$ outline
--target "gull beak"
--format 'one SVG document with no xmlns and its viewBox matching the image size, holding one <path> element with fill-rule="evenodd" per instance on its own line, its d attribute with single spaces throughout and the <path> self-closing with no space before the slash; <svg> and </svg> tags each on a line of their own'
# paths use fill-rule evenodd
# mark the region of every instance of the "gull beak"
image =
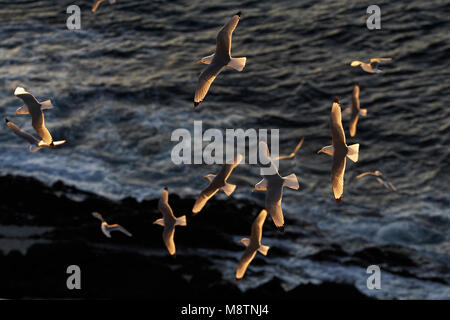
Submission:
<svg viewBox="0 0 450 320">
<path fill-rule="evenodd" d="M 251 192 L 257 191 L 256 190 L 256 188 L 253 188 Z"/>
<path fill-rule="evenodd" d="M 318 154 L 322 153 L 323 151 L 322 150 L 318 150 L 317 153 Z"/>
<path fill-rule="evenodd" d="M 197 63 L 198 64 L 202 64 L 202 60 L 198 60 Z"/>
</svg>

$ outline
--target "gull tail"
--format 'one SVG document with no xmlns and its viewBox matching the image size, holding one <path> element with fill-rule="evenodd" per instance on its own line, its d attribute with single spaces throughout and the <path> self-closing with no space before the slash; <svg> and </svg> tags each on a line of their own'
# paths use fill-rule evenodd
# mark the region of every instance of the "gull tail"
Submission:
<svg viewBox="0 0 450 320">
<path fill-rule="evenodd" d="M 360 109 L 359 111 L 359 115 L 364 116 L 368 115 L 367 114 L 367 109 Z"/>
<path fill-rule="evenodd" d="M 40 102 L 41 106 L 41 110 L 49 109 L 53 109 L 53 104 L 52 106 L 51 100 L 45 100 L 47 101 Z"/>
<path fill-rule="evenodd" d="M 221 188 L 221 190 L 223 190 L 226 195 L 229 196 L 235 191 L 236 187 L 236 185 L 232 184 L 226 183 L 224 187 Z"/>
<path fill-rule="evenodd" d="M 246 57 L 243 57 L 239 58 L 231 58 L 231 59 L 227 66 L 228 66 L 240 72 L 241 71 L 243 70 L 246 64 Z"/>
<path fill-rule="evenodd" d="M 178 218 L 176 218 L 175 226 L 186 226 L 187 224 L 186 220 L 186 216 L 184 215 Z"/>
<path fill-rule="evenodd" d="M 359 153 L 359 144 L 353 144 L 355 145 L 348 146 L 348 150 L 347 157 L 354 162 L 356 162 L 358 161 Z"/>
<path fill-rule="evenodd" d="M 284 179 L 283 186 L 296 190 L 300 189 L 299 188 L 299 185 L 297 177 L 294 173 L 282 178 Z"/>
<path fill-rule="evenodd" d="M 155 224 L 162 226 L 165 226 L 164 220 L 165 219 L 161 218 L 156 220 L 152 223 Z"/>
<path fill-rule="evenodd" d="M 261 245 L 258 249 L 257 251 L 263 255 L 266 256 L 270 247 L 265 245 Z"/>
</svg>

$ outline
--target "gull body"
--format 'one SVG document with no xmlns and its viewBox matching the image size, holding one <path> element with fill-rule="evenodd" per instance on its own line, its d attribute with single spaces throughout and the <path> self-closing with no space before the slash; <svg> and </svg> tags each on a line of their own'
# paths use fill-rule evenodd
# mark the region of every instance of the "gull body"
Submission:
<svg viewBox="0 0 450 320">
<path fill-rule="evenodd" d="M 55 146 L 60 145 L 66 142 L 66 140 L 54 141 L 50 133 L 46 127 L 44 119 L 43 109 L 52 109 L 51 103 L 49 100 L 42 103 L 38 102 L 36 98 L 21 87 L 17 87 L 14 93 L 14 95 L 22 100 L 25 104 L 26 108 L 24 107 L 19 108 L 16 112 L 16 114 L 30 114 L 32 119 L 32 125 L 37 134 L 41 137 L 42 141 L 38 142 L 40 146 Z"/>
<path fill-rule="evenodd" d="M 186 226 L 186 216 L 184 215 L 178 218 L 176 218 L 168 202 L 168 189 L 169 188 L 165 187 L 161 195 L 158 205 L 159 210 L 162 214 L 163 218 L 155 220 L 152 224 L 157 224 L 164 227 L 163 234 L 163 240 L 168 251 L 171 256 L 176 257 L 176 249 L 174 239 L 175 226 Z"/>
<path fill-rule="evenodd" d="M 246 249 L 238 265 L 235 276 L 237 281 L 238 280 L 242 279 L 249 265 L 254 258 L 257 252 L 259 252 L 265 256 L 267 253 L 270 247 L 261 244 L 262 232 L 262 228 L 267 216 L 267 212 L 264 208 L 258 215 L 252 225 L 250 239 L 246 238 L 241 239 L 240 242 L 246 246 Z"/>
<path fill-rule="evenodd" d="M 283 177 L 279 174 L 278 169 L 270 157 L 267 144 L 262 141 L 258 144 L 260 149 L 265 151 L 261 152 L 260 150 L 260 155 L 265 154 L 267 158 L 264 162 L 265 163 L 269 162 L 274 174 L 270 175 L 264 175 L 262 180 L 256 184 L 254 189 L 251 191 L 266 191 L 265 203 L 265 207 L 270 215 L 275 225 L 279 231 L 284 232 L 284 218 L 281 205 L 283 192 L 283 188 L 287 187 L 295 190 L 299 190 L 299 185 L 298 180 L 295 174 L 291 174 L 285 177 Z"/>
<path fill-rule="evenodd" d="M 227 180 L 236 166 L 238 166 L 244 157 L 240 154 L 234 158 L 233 164 L 223 164 L 220 170 L 217 175 L 209 174 L 205 176 L 210 182 L 202 191 L 195 203 L 192 210 L 192 214 L 195 215 L 200 212 L 210 198 L 212 197 L 220 190 L 224 191 L 227 196 L 229 196 L 235 191 L 236 185 L 231 184 L 227 183 Z"/>
<path fill-rule="evenodd" d="M 131 236 L 133 235 L 120 225 L 118 224 L 108 224 L 103 218 L 101 214 L 97 212 L 93 212 L 92 215 L 96 218 L 103 222 L 101 224 L 101 229 L 103 233 L 106 237 L 111 238 L 111 232 L 115 231 L 119 231 L 123 233 L 129 237 L 133 237 Z"/>
<path fill-rule="evenodd" d="M 333 164 L 331 172 L 331 178 L 332 188 L 335 200 L 339 203 L 342 199 L 344 186 L 344 176 L 346 164 L 346 157 L 347 157 L 354 162 L 358 162 L 359 148 L 359 144 L 355 144 L 347 147 L 344 130 L 342 126 L 341 111 L 339 101 L 336 97 L 332 105 L 330 119 L 330 123 L 332 139 L 332 145 L 323 147 L 318 153 L 325 153 L 333 157 Z"/>
<path fill-rule="evenodd" d="M 240 19 L 241 12 L 239 12 L 233 16 L 229 22 L 221 29 L 216 38 L 216 49 L 214 53 L 199 60 L 199 63 L 209 64 L 208 66 L 200 75 L 194 97 L 194 107 L 197 107 L 204 99 L 212 83 L 226 65 L 238 71 L 242 71 L 245 66 L 246 61 L 246 57 L 236 58 L 231 57 L 231 50 L 232 34 Z"/>
<path fill-rule="evenodd" d="M 369 63 L 365 63 L 357 60 L 351 62 L 350 64 L 352 67 L 356 67 L 359 66 L 365 71 L 369 73 L 380 73 L 383 71 L 377 67 L 380 61 L 389 61 L 393 59 L 391 58 L 372 58 Z M 372 64 L 375 64 L 375 66 L 372 66 Z"/>
<path fill-rule="evenodd" d="M 397 191 L 397 189 L 391 182 L 386 179 L 382 173 L 378 170 L 371 172 L 370 171 L 362 173 L 356 176 L 357 179 L 359 179 L 365 176 L 369 176 L 368 175 L 376 177 L 377 181 L 385 187 L 393 191 Z"/>
<path fill-rule="evenodd" d="M 359 118 L 359 116 L 366 116 L 367 114 L 367 109 L 361 109 L 360 106 L 359 95 L 360 89 L 358 85 L 355 85 L 352 96 L 352 107 L 347 107 L 349 108 L 344 109 L 344 112 L 352 114 L 351 115 L 351 117 L 349 125 L 349 132 L 351 137 L 355 137 L 357 129 L 357 125 Z"/>
</svg>

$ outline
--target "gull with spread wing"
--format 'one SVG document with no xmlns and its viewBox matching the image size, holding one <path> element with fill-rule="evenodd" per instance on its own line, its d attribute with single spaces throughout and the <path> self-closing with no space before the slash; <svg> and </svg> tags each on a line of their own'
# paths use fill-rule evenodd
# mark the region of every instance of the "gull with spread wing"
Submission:
<svg viewBox="0 0 450 320">
<path fill-rule="evenodd" d="M 355 144 L 347 147 L 344 130 L 342 124 L 341 113 L 341 109 L 338 98 L 335 98 L 331 110 L 330 123 L 332 139 L 332 145 L 323 147 L 318 153 L 324 153 L 333 156 L 333 164 L 331 172 L 331 176 L 332 188 L 336 202 L 341 203 L 342 199 L 344 187 L 344 176 L 346 164 L 346 157 L 347 157 L 354 162 L 358 162 L 359 148 L 359 144 Z"/>
<path fill-rule="evenodd" d="M 101 221 L 101 229 L 105 236 L 109 238 L 111 238 L 111 234 L 110 233 L 114 231 L 119 231 L 123 233 L 129 237 L 133 237 L 131 236 L 133 235 L 120 225 L 118 224 L 108 224 L 104 219 L 101 214 L 97 212 L 93 212 L 92 214 L 93 216 Z"/>
<path fill-rule="evenodd" d="M 356 129 L 359 118 L 359 116 L 366 116 L 367 114 L 367 109 L 361 109 L 360 106 L 359 95 L 360 89 L 358 85 L 355 85 L 352 96 L 352 107 L 347 107 L 349 108 L 344 109 L 344 112 L 352 114 L 351 115 L 351 117 L 349 125 L 349 132 L 351 137 L 354 137 L 356 134 Z"/>
<path fill-rule="evenodd" d="M 29 149 L 31 153 L 35 152 L 41 149 L 43 147 L 39 145 L 40 141 L 32 135 L 18 127 L 17 125 L 12 122 L 7 118 L 5 118 L 6 125 L 9 127 L 12 132 L 26 141 L 30 144 Z"/>
<path fill-rule="evenodd" d="M 25 89 L 19 86 L 15 89 L 14 95 L 22 100 L 26 105 L 17 109 L 16 114 L 30 114 L 32 119 L 32 125 L 36 132 L 42 140 L 39 142 L 39 146 L 49 146 L 54 147 L 62 144 L 66 142 L 66 140 L 54 141 L 50 133 L 46 127 L 44 119 L 43 109 L 51 109 L 52 107 L 51 103 L 49 100 L 42 102 L 38 102 L 36 98 L 32 94 L 28 93 Z"/>
<path fill-rule="evenodd" d="M 216 52 L 209 56 L 204 57 L 198 62 L 210 65 L 200 75 L 194 97 L 194 107 L 197 107 L 204 99 L 212 83 L 226 65 L 238 71 L 242 71 L 244 69 L 246 62 L 246 57 L 236 58 L 231 57 L 231 50 L 232 34 L 238 23 L 241 16 L 241 12 L 237 12 L 231 19 L 221 30 L 218 34 L 216 40 Z"/>
<path fill-rule="evenodd" d="M 174 239 L 175 226 L 186 226 L 186 216 L 184 215 L 178 218 L 176 218 L 168 202 L 168 187 L 165 187 L 161 195 L 158 205 L 159 210 L 163 217 L 153 222 L 153 224 L 157 224 L 164 227 L 163 234 L 163 240 L 169 253 L 172 257 L 176 257 L 176 249 Z"/>
<path fill-rule="evenodd" d="M 380 73 L 383 71 L 382 70 L 378 68 L 378 64 L 382 61 L 389 61 L 393 59 L 391 58 L 372 58 L 369 63 L 365 63 L 357 60 L 351 62 L 350 64 L 353 68 L 354 67 L 360 66 L 363 70 L 369 73 Z M 374 64 L 374 66 L 371 65 Z"/>
<path fill-rule="evenodd" d="M 257 252 L 259 252 L 265 256 L 266 256 L 270 247 L 265 245 L 261 245 L 262 231 L 263 225 L 267 216 L 267 212 L 264 208 L 258 215 L 252 225 L 251 230 L 251 234 L 250 239 L 246 238 L 241 239 L 239 242 L 245 245 L 246 249 L 238 265 L 235 276 L 237 281 L 238 280 L 242 279 L 249 265 L 254 258 Z"/>
<path fill-rule="evenodd" d="M 278 169 L 270 155 L 268 147 L 266 142 L 262 141 L 259 144 L 259 154 L 263 164 L 269 163 L 272 174 L 267 175 L 263 175 L 264 179 L 257 183 L 252 191 L 266 191 L 265 202 L 265 207 L 270 215 L 275 225 L 279 231 L 284 232 L 284 218 L 281 205 L 283 192 L 283 188 L 286 187 L 296 190 L 300 189 L 297 177 L 294 173 L 284 177 L 279 174 Z"/>
<path fill-rule="evenodd" d="M 369 172 L 364 172 L 356 176 L 357 179 L 359 179 L 365 176 L 369 176 L 368 175 L 376 177 L 377 181 L 388 189 L 389 189 L 393 191 L 397 191 L 397 189 L 391 182 L 387 180 L 384 176 L 379 170 L 376 170 L 372 172 L 368 171 Z"/>
<path fill-rule="evenodd" d="M 236 166 L 242 161 L 243 157 L 240 153 L 234 159 L 233 163 L 231 164 L 224 163 L 221 168 L 217 175 L 209 174 L 205 176 L 210 182 L 202 191 L 195 203 L 192 210 L 192 214 L 195 215 L 200 212 L 210 198 L 211 198 L 220 190 L 224 191 L 227 196 L 230 196 L 234 191 L 237 186 L 226 182 L 227 180 Z"/>
</svg>

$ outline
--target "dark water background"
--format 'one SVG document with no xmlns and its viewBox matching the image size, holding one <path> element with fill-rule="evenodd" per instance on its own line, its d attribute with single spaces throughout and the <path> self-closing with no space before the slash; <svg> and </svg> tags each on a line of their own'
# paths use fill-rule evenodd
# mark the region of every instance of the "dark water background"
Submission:
<svg viewBox="0 0 450 320">
<path fill-rule="evenodd" d="M 450 1 L 380 1 L 382 30 L 366 29 L 367 7 L 375 3 L 363 1 L 136 1 L 120 0 L 114 5 L 102 4 L 96 16 L 90 13 L 91 1 L 0 1 L 0 112 L 27 130 L 31 128 L 28 117 L 12 117 L 21 101 L 13 96 L 15 86 L 22 85 L 40 100 L 51 99 L 56 108 L 45 113 L 47 124 L 56 139 L 66 138 L 69 142 L 57 150 L 42 150 L 34 154 L 4 126 L 0 130 L 0 173 L 32 176 L 50 184 L 57 180 L 113 198 L 131 196 L 138 199 L 157 198 L 163 185 L 182 196 L 195 196 L 207 181 L 201 177 L 219 168 L 205 165 L 174 165 L 170 160 L 172 130 L 179 128 L 193 129 L 193 120 L 203 120 L 203 128 L 280 128 L 280 149 L 289 153 L 301 136 L 306 141 L 295 159 L 281 162 L 281 175 L 297 173 L 301 187 L 299 191 L 286 190 L 284 200 L 285 215 L 294 222 L 286 228 L 292 235 L 284 239 L 265 237 L 266 244 L 283 248 L 291 254 L 288 258 L 267 258 L 270 263 L 251 267 L 258 272 L 239 283 L 242 288 L 251 287 L 276 275 L 284 280 L 287 288 L 299 283 L 328 280 L 354 283 L 364 293 L 382 298 L 450 298 L 450 274 L 443 272 L 450 264 L 450 168 L 449 164 L 450 122 L 449 42 Z M 423 254 L 433 265 L 410 271 L 418 277 L 425 275 L 443 280 L 437 283 L 383 272 L 383 291 L 368 291 L 365 286 L 365 269 L 302 259 L 316 251 L 316 243 L 335 242 L 350 252 L 368 244 L 396 244 Z M 344 106 L 351 104 L 351 93 L 356 82 L 360 87 L 361 107 L 368 109 L 368 117 L 360 119 L 356 138 L 349 139 L 347 117 L 342 118 L 349 143 L 361 143 L 359 163 L 347 163 L 344 201 L 339 207 L 334 203 L 329 181 L 331 158 L 314 152 L 331 142 L 328 120 L 333 97 L 338 96 Z M 244 14 L 233 36 L 232 55 L 248 57 L 244 72 L 226 70 L 217 78 L 200 109 L 193 111 L 192 99 L 198 76 L 203 67 L 195 61 L 214 52 L 216 32 L 239 9 Z M 262 204 L 264 193 L 251 193 L 251 185 L 259 181 L 259 171 L 255 166 L 241 165 L 229 180 L 239 185 L 232 199 L 249 198 Z M 220 252 L 221 259 L 206 249 L 190 248 L 198 254 L 210 255 L 225 278 L 233 279 L 236 253 Z M 376 76 L 348 66 L 351 60 L 366 61 L 372 57 L 392 57 L 393 61 L 382 64 L 383 73 Z M 354 179 L 359 172 L 380 169 L 399 189 L 392 194 L 373 179 Z M 71 4 L 78 4 L 82 11 L 82 30 L 75 32 L 66 29 L 66 7 Z M 2 226 L 0 231 L 5 238 L 26 231 L 12 226 Z M 302 221 L 315 225 L 317 232 L 309 233 L 301 228 Z M 3 240 L 4 251 L 16 244 Z"/>
</svg>

